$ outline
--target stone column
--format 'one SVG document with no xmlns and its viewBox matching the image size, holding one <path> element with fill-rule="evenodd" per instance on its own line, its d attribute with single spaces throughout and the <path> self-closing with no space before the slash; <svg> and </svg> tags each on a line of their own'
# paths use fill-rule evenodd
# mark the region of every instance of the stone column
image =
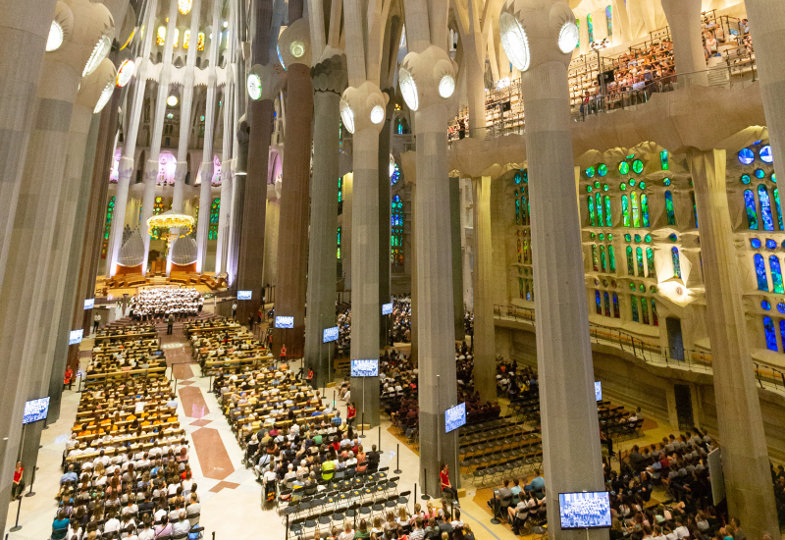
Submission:
<svg viewBox="0 0 785 540">
<path fill-rule="evenodd" d="M 571 135 L 567 69 L 572 52 L 561 53 L 554 38 L 565 24 L 574 24 L 575 16 L 566 4 L 539 0 L 523 0 L 515 4 L 521 9 L 513 13 L 502 11 L 499 24 L 502 30 L 520 23 L 526 32 L 531 53 L 530 63 L 515 66 L 522 70 L 522 93 L 527 114 L 526 146 L 528 162 L 535 291 L 535 307 L 538 319 L 536 336 L 544 462 L 544 475 L 549 496 L 554 503 L 559 492 L 600 491 L 604 489 L 597 411 L 593 390 L 594 379 L 581 251 L 579 211 L 575 201 L 576 194 Z M 562 530 L 559 526 L 559 505 L 548 504 L 549 538 L 571 540 L 608 538 L 608 530 Z M 520 55 L 508 54 L 512 58 L 520 59 Z"/>
<path fill-rule="evenodd" d="M 462 255 L 461 244 L 461 204 L 459 178 L 450 178 L 449 186 L 450 202 L 451 254 L 451 260 L 453 272 L 453 300 L 454 312 L 453 317 L 455 333 L 455 339 L 458 341 L 463 341 L 465 336 L 463 300 L 463 273 L 461 255 Z"/>
<path fill-rule="evenodd" d="M 491 289 L 493 285 L 493 250 L 491 226 L 491 177 L 485 176 L 472 179 L 473 195 L 473 243 L 474 267 L 472 285 L 474 293 L 473 303 L 474 319 L 473 353 L 474 357 L 474 379 L 475 387 L 483 400 L 496 400 L 495 357 L 495 333 L 492 296 Z"/>
<path fill-rule="evenodd" d="M 226 271 L 227 265 L 228 241 L 231 217 L 231 205 L 233 163 L 230 157 L 232 144 L 232 140 L 234 83 L 227 82 L 224 93 L 223 114 L 222 152 L 221 173 L 220 202 L 218 234 L 216 246 L 215 271 L 216 275 Z"/>
<path fill-rule="evenodd" d="M 24 401 L 32 397 L 41 397 L 47 390 L 38 385 L 46 368 L 46 359 L 36 354 L 42 341 L 46 341 L 48 328 L 42 328 L 43 312 L 50 307 L 44 304 L 44 285 L 59 276 L 49 268 L 51 245 L 55 230 L 55 216 L 61 191 L 69 141 L 69 127 L 78 86 L 93 47 L 103 35 L 112 33 L 111 18 L 105 6 L 81 0 L 58 3 L 56 19 L 70 26 L 60 48 L 47 54 L 43 61 L 35 102 L 37 111 L 29 123 L 32 128 L 20 186 L 12 230 L 8 238 L 7 265 L 3 277 L 0 299 L 0 341 L 3 345 L 0 355 L 0 376 L 6 385 L 0 404 L 4 413 L 0 419 L 0 454 L 2 458 L 0 473 L 0 494 L 10 500 L 11 474 L 19 449 Z M 0 522 L 5 523 L 7 506 L 0 510 Z M 30 429 L 31 438 L 35 438 L 40 429 Z M 26 469 L 32 473 L 32 461 L 26 461 Z M 9 28 L 19 28 L 13 21 Z M 33 181 L 44 178 L 48 182 Z M 37 444 L 30 449 L 37 452 Z"/>
<path fill-rule="evenodd" d="M 147 273 L 151 237 L 147 229 L 147 221 L 153 214 L 153 210 L 159 165 L 160 150 L 162 143 L 163 130 L 169 92 L 169 85 L 174 67 L 171 62 L 173 53 L 173 41 L 178 12 L 176 0 L 170 0 L 165 41 L 163 48 L 163 60 L 158 81 L 158 86 L 153 121 L 153 128 L 150 143 L 150 153 L 148 159 L 144 165 L 143 177 L 144 181 L 144 188 L 142 201 L 140 231 L 145 245 L 142 267 L 142 274 Z M 154 32 L 150 32 L 151 37 Z"/>
<path fill-rule="evenodd" d="M 379 359 L 379 329 L 380 315 L 379 292 L 379 150 L 379 133 L 384 117 L 375 122 L 371 119 L 371 111 L 378 107 L 385 108 L 388 98 L 372 82 L 366 81 L 357 86 L 348 87 L 343 96 L 343 107 L 350 111 L 353 134 L 353 171 L 351 224 L 352 228 L 351 249 L 355 255 L 351 261 L 352 286 L 351 293 L 351 359 Z M 379 421 L 379 388 L 378 377 L 352 377 L 352 400 L 358 405 L 358 413 L 366 424 L 377 425 Z M 343 125 L 347 125 L 346 112 Z"/>
<path fill-rule="evenodd" d="M 282 344 L 286 344 L 289 358 L 303 357 L 304 347 L 306 284 L 308 242 L 308 216 L 311 151 L 311 126 L 313 115 L 313 94 L 309 66 L 304 63 L 292 63 L 287 65 L 287 81 L 285 127 L 286 138 L 280 208 L 280 224 L 277 263 L 278 269 L 275 296 L 275 315 L 294 317 L 294 327 L 290 329 L 276 329 L 273 334 L 273 354 L 279 354 Z M 299 19 L 285 30 L 297 34 L 299 29 L 295 24 L 301 22 L 307 26 L 305 19 Z M 291 48 L 283 33 L 279 40 L 281 51 Z M 291 60 L 301 62 L 301 60 L 290 56 Z M 307 28 L 303 35 L 307 36 Z"/>
<path fill-rule="evenodd" d="M 44 57 L 45 44 L 52 24 L 52 16 L 55 6 L 55 0 L 43 0 L 39 2 L 20 3 L 13 0 L 0 0 L 0 12 L 5 14 L 0 27 L 0 50 L 4 51 L 0 64 L 0 96 L 6 96 L 0 103 L 0 162 L 4 164 L 0 171 L 0 283 L 2 283 L 7 260 L 20 186 L 22 181 L 22 172 L 36 104 L 35 98 L 38 85 L 40 70 Z M 0 522 L 4 521 L 5 509 L 0 514 Z"/>
<path fill-rule="evenodd" d="M 380 305 L 391 301 L 391 248 L 390 244 L 391 222 L 391 188 L 389 171 L 392 121 L 394 111 L 393 104 L 390 100 L 386 106 L 385 119 L 380 132 L 378 158 L 379 200 L 379 300 Z M 387 346 L 387 336 L 389 331 L 391 316 L 383 315 L 379 312 L 380 324 L 379 344 L 382 349 Z M 385 91 L 388 96 L 394 93 L 393 88 Z"/>
<path fill-rule="evenodd" d="M 785 3 L 775 0 L 749 0 L 745 4 L 750 23 L 750 31 L 752 38 L 760 81 L 759 83 L 768 132 L 774 158 L 774 167 L 779 178 L 785 177 L 785 111 L 782 106 L 785 101 L 785 57 L 782 53 L 782 36 L 785 31 Z"/>
<path fill-rule="evenodd" d="M 739 519 L 750 538 L 760 538 L 766 532 L 774 538 L 780 538 L 770 473 L 767 446 L 758 394 L 748 341 L 736 253 L 726 191 L 726 154 L 723 150 L 703 151 L 691 150 L 688 154 L 688 164 L 693 178 L 701 237 L 701 249 L 705 279 L 708 321 L 707 325 L 711 344 L 714 387 L 715 395 L 730 398 L 716 400 L 718 429 L 729 515 Z"/>
<path fill-rule="evenodd" d="M 680 83 L 687 85 L 693 85 L 708 86 L 708 74 L 704 72 L 706 65 L 701 33 L 701 0 L 662 0 L 662 6 L 666 15 L 671 31 L 677 73 L 684 74 L 678 77 Z"/>
<path fill-rule="evenodd" d="M 152 43 L 155 38 L 153 32 L 147 32 L 143 46 L 142 54 L 136 61 L 137 70 L 133 90 L 133 97 L 128 118 L 128 126 L 127 133 L 124 138 L 124 146 L 118 167 L 118 182 L 115 190 L 116 194 L 115 207 L 107 254 L 107 265 L 105 275 L 112 276 L 116 273 L 119 253 L 122 246 L 124 226 L 126 219 L 130 181 L 135 169 L 135 155 L 139 125 L 141 118 L 147 79 L 147 70 L 152 69 L 152 65 L 149 59 Z M 146 28 L 154 28 L 158 0 L 151 0 Z"/>
<path fill-rule="evenodd" d="M 311 73 L 314 88 L 313 173 L 311 192 L 307 301 L 308 310 L 305 322 L 305 364 L 314 370 L 317 386 L 322 387 L 329 381 L 332 368 L 329 364 L 330 351 L 335 343 L 322 344 L 322 330 L 336 325 L 336 245 L 339 142 L 338 138 L 340 94 L 346 86 L 346 73 L 344 56 L 336 54 L 313 67 Z"/>
<path fill-rule="evenodd" d="M 197 272 L 206 272 L 207 246 L 210 214 L 212 201 L 211 190 L 214 171 L 213 144 L 214 125 L 216 118 L 215 112 L 217 79 L 216 68 L 218 52 L 219 39 L 212 39 L 209 54 L 208 83 L 205 114 L 205 128 L 202 159 L 202 172 L 200 190 L 200 199 L 197 228 Z M 212 28 L 220 28 L 221 2 L 214 2 L 213 7 Z"/>
</svg>

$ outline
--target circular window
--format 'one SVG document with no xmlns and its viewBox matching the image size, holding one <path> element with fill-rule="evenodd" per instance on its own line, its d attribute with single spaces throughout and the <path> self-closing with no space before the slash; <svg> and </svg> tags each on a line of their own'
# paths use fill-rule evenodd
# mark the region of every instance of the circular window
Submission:
<svg viewBox="0 0 785 540">
<path fill-rule="evenodd" d="M 630 168 L 629 163 L 625 162 L 627 161 L 622 161 L 621 163 L 620 161 L 618 168 L 619 172 L 623 175 L 627 175 L 629 172 Z"/>
<path fill-rule="evenodd" d="M 637 174 L 639 174 L 643 171 L 644 165 L 642 161 L 638 159 L 637 159 L 633 161 L 632 167 L 633 171 Z"/>
<path fill-rule="evenodd" d="M 595 174 L 595 170 L 594 167 L 590 167 L 585 170 L 585 175 L 589 178 L 593 178 Z"/>
<path fill-rule="evenodd" d="M 738 154 L 738 158 L 741 163 L 745 165 L 751 164 L 755 159 L 755 153 L 752 149 L 748 148 L 743 148 L 745 149 L 740 150 Z"/>
<path fill-rule="evenodd" d="M 599 164 L 597 167 L 597 173 L 600 177 L 604 177 L 608 174 L 608 169 L 607 165 L 603 163 L 604 164 Z"/>
</svg>

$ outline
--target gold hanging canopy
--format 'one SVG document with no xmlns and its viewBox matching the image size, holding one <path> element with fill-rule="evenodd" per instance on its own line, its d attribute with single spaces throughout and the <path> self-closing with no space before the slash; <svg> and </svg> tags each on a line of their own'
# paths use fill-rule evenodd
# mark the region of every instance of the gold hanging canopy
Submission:
<svg viewBox="0 0 785 540">
<path fill-rule="evenodd" d="M 151 216 L 147 221 L 148 232 L 151 236 L 154 228 L 160 229 L 168 229 L 170 237 L 184 237 L 189 235 L 193 230 L 195 223 L 194 217 L 185 214 L 164 213 Z M 178 229 L 177 233 L 173 235 L 173 229 Z"/>
</svg>

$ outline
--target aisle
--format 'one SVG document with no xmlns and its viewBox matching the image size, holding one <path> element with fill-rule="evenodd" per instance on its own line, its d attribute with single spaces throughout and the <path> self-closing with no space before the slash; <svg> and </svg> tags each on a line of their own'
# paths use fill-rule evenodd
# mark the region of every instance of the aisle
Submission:
<svg viewBox="0 0 785 540">
<path fill-rule="evenodd" d="M 209 378 L 200 377 L 200 368 L 193 360 L 182 323 L 177 323 L 173 335 L 167 337 L 165 326 L 159 328 L 163 350 L 177 383 L 178 414 L 191 444 L 189 460 L 194 480 L 198 487 L 202 509 L 200 524 L 205 527 L 207 533 L 215 532 L 216 539 L 246 538 L 260 537 L 248 531 L 265 531 L 264 538 L 284 538 L 285 531 L 280 519 L 275 512 L 261 510 L 261 486 L 255 480 L 254 474 L 242 465 L 243 453 L 214 395 L 209 392 Z"/>
</svg>

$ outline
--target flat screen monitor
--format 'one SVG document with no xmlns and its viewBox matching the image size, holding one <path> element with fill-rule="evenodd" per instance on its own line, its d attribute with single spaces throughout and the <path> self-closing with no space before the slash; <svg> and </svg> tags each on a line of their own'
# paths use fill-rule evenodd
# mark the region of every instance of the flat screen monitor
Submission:
<svg viewBox="0 0 785 540">
<path fill-rule="evenodd" d="M 48 396 L 42 398 L 31 400 L 25 402 L 23 417 L 23 424 L 28 424 L 42 420 L 47 417 L 50 398 Z"/>
<path fill-rule="evenodd" d="M 251 300 L 252 298 L 252 290 L 238 290 L 237 293 L 237 300 Z"/>
<path fill-rule="evenodd" d="M 466 424 L 466 411 L 465 402 L 450 408 L 445 411 L 445 432 L 448 433 Z"/>
<path fill-rule="evenodd" d="M 378 359 L 351 359 L 351 377 L 376 377 L 379 373 L 378 369 L 379 367 Z"/>
<path fill-rule="evenodd" d="M 578 492 L 574 493 L 559 493 L 559 507 L 560 525 L 562 529 L 574 529 L 607 528 L 611 527 L 611 516 L 609 492 Z"/>
<path fill-rule="evenodd" d="M 390 303 L 386 303 L 381 305 L 381 314 L 384 315 L 391 315 L 393 311 L 393 304 L 391 301 Z"/>
<path fill-rule="evenodd" d="M 339 338 L 339 327 L 335 326 L 336 327 L 325 328 L 323 331 L 323 343 L 327 343 L 337 341 Z"/>
<path fill-rule="evenodd" d="M 290 329 L 294 327 L 294 316 L 276 316 L 274 324 L 275 328 L 286 328 Z"/>
<path fill-rule="evenodd" d="M 84 299 L 84 310 L 89 310 L 94 308 L 95 300 L 94 298 Z"/>
<path fill-rule="evenodd" d="M 69 345 L 75 345 L 81 343 L 83 336 L 83 329 L 78 329 L 70 331 L 69 336 Z"/>
<path fill-rule="evenodd" d="M 594 384 L 595 400 L 598 402 L 602 401 L 602 388 L 601 381 L 595 381 Z"/>
</svg>

